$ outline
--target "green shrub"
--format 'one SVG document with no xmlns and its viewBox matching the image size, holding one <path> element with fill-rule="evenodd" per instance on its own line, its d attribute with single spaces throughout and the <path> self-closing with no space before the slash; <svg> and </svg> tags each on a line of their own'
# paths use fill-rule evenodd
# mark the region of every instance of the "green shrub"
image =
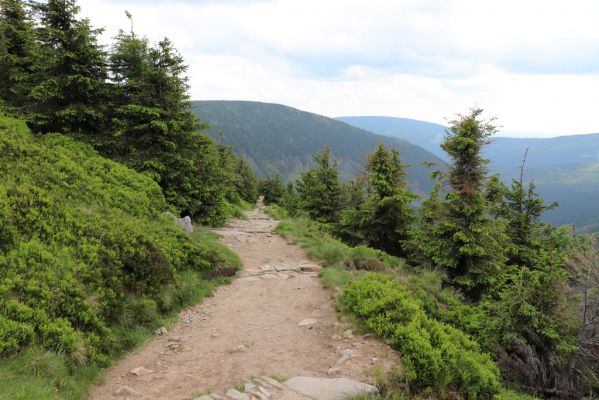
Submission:
<svg viewBox="0 0 599 400">
<path fill-rule="evenodd" d="M 205 281 L 221 268 L 238 268 L 241 262 L 204 231 L 190 236 L 173 224 L 171 218 L 163 214 L 168 208 L 160 187 L 148 177 L 101 157 L 90 147 L 58 134 L 34 137 L 21 121 L 0 117 L 0 151 L 3 161 L 0 165 L 0 357 L 18 361 L 23 349 L 31 346 L 63 356 L 68 365 L 106 365 L 116 348 L 121 350 L 134 343 L 125 330 L 151 329 L 163 321 L 164 316 L 209 293 L 213 284 Z"/>
<path fill-rule="evenodd" d="M 389 339 L 394 347 L 402 353 L 406 376 L 415 390 L 431 389 L 438 393 L 443 393 L 445 389 L 452 388 L 468 398 L 477 399 L 491 399 L 500 390 L 499 377 L 499 369 L 487 354 L 482 352 L 479 345 L 461 331 L 449 325 L 431 318 L 425 312 L 422 302 L 399 280 L 384 274 L 369 273 L 350 283 L 342 297 L 342 303 L 353 313 L 362 319 L 365 325 L 382 338 Z"/>
</svg>

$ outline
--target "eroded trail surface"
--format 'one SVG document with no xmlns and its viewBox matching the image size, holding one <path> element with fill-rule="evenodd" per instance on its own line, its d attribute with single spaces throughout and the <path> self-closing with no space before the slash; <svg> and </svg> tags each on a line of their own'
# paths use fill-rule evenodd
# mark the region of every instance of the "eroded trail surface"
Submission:
<svg viewBox="0 0 599 400">
<path fill-rule="evenodd" d="M 105 383 L 94 387 L 90 399 L 192 399 L 212 390 L 212 399 L 218 399 L 233 387 L 241 389 L 242 384 L 263 383 L 264 394 L 247 394 L 247 398 L 294 399 L 309 398 L 267 382 L 268 378 L 254 379 L 263 376 L 276 376 L 287 377 L 306 376 L 327 378 L 332 376 L 351 378 L 364 382 L 371 382 L 374 367 L 380 363 L 384 368 L 394 361 L 395 356 L 387 347 L 371 338 L 351 334 L 343 324 L 338 322 L 332 303 L 331 292 L 323 287 L 317 276 L 319 265 L 307 257 L 303 250 L 271 232 L 278 223 L 266 215 L 261 207 L 248 213 L 248 221 L 237 220 L 218 230 L 223 242 L 241 257 L 244 267 L 231 284 L 219 287 L 213 297 L 205 299 L 203 303 L 182 312 L 179 321 L 169 330 L 129 355 L 107 371 Z"/>
</svg>

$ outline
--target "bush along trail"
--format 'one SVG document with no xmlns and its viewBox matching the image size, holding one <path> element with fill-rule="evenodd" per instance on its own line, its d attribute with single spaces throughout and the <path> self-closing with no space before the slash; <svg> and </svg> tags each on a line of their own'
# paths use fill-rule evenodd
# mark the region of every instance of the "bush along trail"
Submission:
<svg viewBox="0 0 599 400">
<path fill-rule="evenodd" d="M 349 325 L 338 322 L 332 302 L 331 291 L 323 287 L 318 277 L 320 266 L 308 258 L 303 250 L 272 233 L 277 223 L 259 208 L 247 213 L 248 220 L 235 220 L 215 232 L 223 236 L 222 242 L 239 255 L 245 267 L 229 285 L 218 287 L 213 297 L 207 298 L 202 304 L 183 311 L 178 322 L 168 329 L 159 330 L 155 339 L 138 351 L 131 354 L 106 372 L 106 382 L 93 388 L 90 400 L 131 398 L 148 399 L 219 399 L 223 396 L 232 399 L 340 399 L 378 390 L 372 384 L 392 366 L 398 364 L 398 355 L 387 346 L 369 337 L 352 333 Z"/>
</svg>

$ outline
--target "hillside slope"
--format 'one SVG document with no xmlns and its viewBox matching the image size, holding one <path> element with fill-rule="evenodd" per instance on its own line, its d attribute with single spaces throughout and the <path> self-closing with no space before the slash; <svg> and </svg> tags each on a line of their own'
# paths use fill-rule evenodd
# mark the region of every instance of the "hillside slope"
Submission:
<svg viewBox="0 0 599 400">
<path fill-rule="evenodd" d="M 424 149 L 403 140 L 378 135 L 323 116 L 302 111 L 282 105 L 244 101 L 195 101 L 193 110 L 200 119 L 210 125 L 209 133 L 217 138 L 222 131 L 225 143 L 232 145 L 236 152 L 243 154 L 261 177 L 278 174 L 285 180 L 295 179 L 300 172 L 307 170 L 312 163 L 312 155 L 328 144 L 338 161 L 342 178 L 350 178 L 357 172 L 362 170 L 365 157 L 381 141 L 398 148 L 403 162 L 414 166 L 408 169 L 410 181 L 418 192 L 426 192 L 431 186 L 429 179 L 430 168 L 416 166 L 424 161 L 442 165 L 442 160 Z"/>
<path fill-rule="evenodd" d="M 165 316 L 210 292 L 213 285 L 207 278 L 217 275 L 219 266 L 235 265 L 235 257 L 200 231 L 190 236 L 174 225 L 170 216 L 163 214 L 168 208 L 161 189 L 153 180 L 122 165 L 101 157 L 90 147 L 65 136 L 54 134 L 34 137 L 23 122 L 0 117 L 0 268 L 0 385 L 4 398 L 45 399 L 81 398 L 99 367 L 106 365 L 114 356 L 136 344 L 163 322 Z"/>
</svg>

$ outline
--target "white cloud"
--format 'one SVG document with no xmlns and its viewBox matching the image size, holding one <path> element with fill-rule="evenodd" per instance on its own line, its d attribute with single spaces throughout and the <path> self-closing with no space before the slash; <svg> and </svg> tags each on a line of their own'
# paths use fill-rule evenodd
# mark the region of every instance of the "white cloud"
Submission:
<svg viewBox="0 0 599 400">
<path fill-rule="evenodd" d="M 191 91 L 194 99 L 240 99 L 276 102 L 327 115 L 395 115 L 443 123 L 444 119 L 477 104 L 498 117 L 506 132 L 530 134 L 586 133 L 599 131 L 596 109 L 599 104 L 599 2 L 592 0 L 562 0 L 492 1 L 456 0 L 449 2 L 437 0 L 366 0 L 180 1 L 159 3 L 135 0 L 117 1 L 80 1 L 84 13 L 94 25 L 107 27 L 106 40 L 115 35 L 119 28 L 129 29 L 123 10 L 132 11 L 136 31 L 156 41 L 166 35 L 173 40 L 190 65 Z"/>
</svg>

